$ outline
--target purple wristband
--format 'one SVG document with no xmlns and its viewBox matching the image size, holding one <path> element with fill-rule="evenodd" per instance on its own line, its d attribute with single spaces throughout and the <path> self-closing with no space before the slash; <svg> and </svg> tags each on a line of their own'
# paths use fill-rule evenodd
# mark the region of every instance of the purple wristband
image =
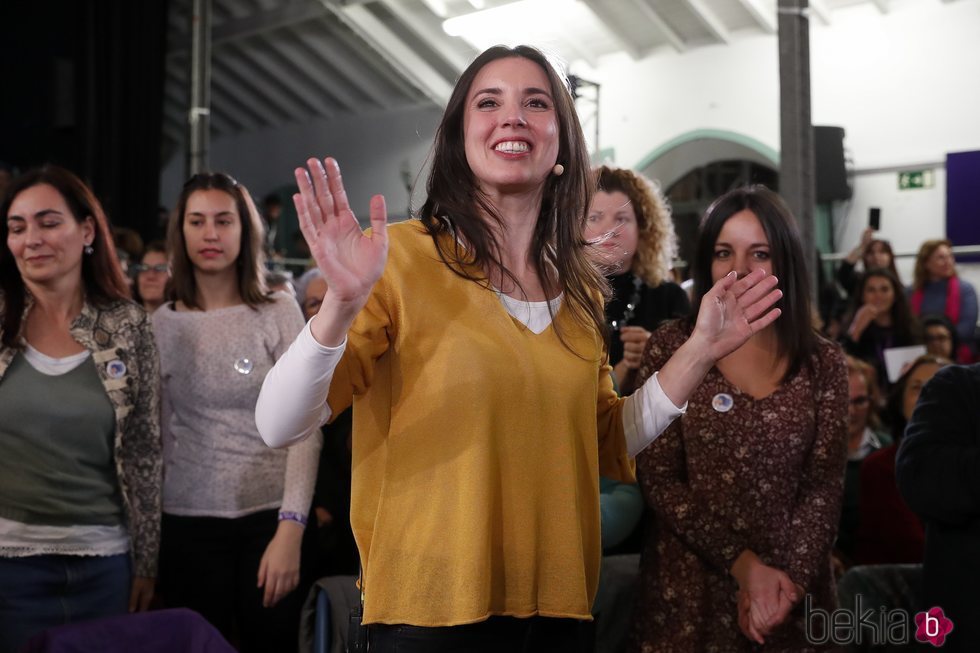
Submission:
<svg viewBox="0 0 980 653">
<path fill-rule="evenodd" d="M 307 517 L 295 511 L 284 511 L 280 510 L 278 514 L 278 520 L 280 521 L 287 520 L 295 522 L 304 527 L 307 525 Z"/>
</svg>

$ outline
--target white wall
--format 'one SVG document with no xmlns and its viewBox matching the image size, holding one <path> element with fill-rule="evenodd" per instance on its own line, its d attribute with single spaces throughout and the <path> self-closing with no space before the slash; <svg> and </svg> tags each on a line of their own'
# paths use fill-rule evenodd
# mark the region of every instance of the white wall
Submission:
<svg viewBox="0 0 980 653">
<path fill-rule="evenodd" d="M 870 3 L 835 9 L 831 25 L 811 20 L 811 87 L 813 124 L 844 126 L 848 153 L 856 170 L 944 161 L 947 151 L 980 150 L 980 0 L 892 0 L 884 16 Z M 738 132 L 779 150 L 778 52 L 776 35 L 734 36 L 730 45 L 705 47 L 684 53 L 660 50 L 637 62 L 622 54 L 602 58 L 594 70 L 576 62 L 573 72 L 601 84 L 600 147 L 614 149 L 618 165 L 636 166 L 656 148 L 681 135 L 694 130 L 717 129 Z M 845 224 L 838 230 L 840 250 L 855 245 L 870 206 L 882 206 L 882 234 L 900 250 L 915 249 L 922 239 L 945 236 L 945 173 L 939 167 L 934 188 L 899 192 L 896 172 L 856 175 L 853 181 L 854 194 Z"/>
<path fill-rule="evenodd" d="M 385 195 L 390 217 L 405 217 L 408 204 L 408 193 L 402 180 L 402 169 L 409 170 L 413 181 L 428 154 L 442 109 L 421 108 L 410 111 L 368 114 L 329 122 L 319 122 L 214 139 L 210 155 L 210 168 L 230 173 L 249 188 L 258 203 L 266 193 L 294 183 L 293 170 L 311 157 L 333 156 L 339 162 L 352 208 L 361 220 L 367 222 L 369 198 L 376 193 Z M 174 205 L 184 180 L 184 152 L 179 152 L 164 167 L 161 178 L 161 200 L 168 208 Z M 424 177 L 421 181 L 421 194 L 417 192 L 416 203 L 424 200 Z"/>
</svg>

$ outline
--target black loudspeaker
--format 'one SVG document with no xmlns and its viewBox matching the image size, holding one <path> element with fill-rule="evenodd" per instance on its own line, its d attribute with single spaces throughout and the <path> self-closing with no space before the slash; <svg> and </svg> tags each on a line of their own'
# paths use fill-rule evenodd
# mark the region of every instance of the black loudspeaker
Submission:
<svg viewBox="0 0 980 653">
<path fill-rule="evenodd" d="M 815 178 L 815 190 L 817 204 L 850 199 L 852 195 L 852 190 L 848 184 L 844 156 L 844 129 L 840 127 L 826 126 L 814 126 Z"/>
</svg>

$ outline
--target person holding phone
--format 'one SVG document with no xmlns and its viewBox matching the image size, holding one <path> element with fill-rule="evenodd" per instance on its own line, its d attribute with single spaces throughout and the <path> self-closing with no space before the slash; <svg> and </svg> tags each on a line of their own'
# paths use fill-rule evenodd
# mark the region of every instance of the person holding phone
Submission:
<svg viewBox="0 0 980 653">
<path fill-rule="evenodd" d="M 873 206 L 869 212 L 869 225 L 862 233 L 860 241 L 856 247 L 841 261 L 837 271 L 837 281 L 848 297 L 853 297 L 854 291 L 860 277 L 857 267 L 859 260 L 863 265 L 863 272 L 881 268 L 888 269 L 897 279 L 902 280 L 896 268 L 892 247 L 889 241 L 874 237 L 880 229 L 881 212 L 879 208 Z"/>
</svg>

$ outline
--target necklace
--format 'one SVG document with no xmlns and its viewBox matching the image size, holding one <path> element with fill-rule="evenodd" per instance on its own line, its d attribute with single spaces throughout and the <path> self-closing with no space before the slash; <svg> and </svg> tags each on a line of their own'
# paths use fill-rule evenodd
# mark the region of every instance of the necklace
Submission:
<svg viewBox="0 0 980 653">
<path fill-rule="evenodd" d="M 621 327 L 626 326 L 635 315 L 635 311 L 639 303 L 641 291 L 643 284 L 642 280 L 638 276 L 633 276 L 633 291 L 624 311 L 622 318 L 618 320 L 611 320 L 610 325 L 612 331 L 619 331 Z"/>
</svg>

